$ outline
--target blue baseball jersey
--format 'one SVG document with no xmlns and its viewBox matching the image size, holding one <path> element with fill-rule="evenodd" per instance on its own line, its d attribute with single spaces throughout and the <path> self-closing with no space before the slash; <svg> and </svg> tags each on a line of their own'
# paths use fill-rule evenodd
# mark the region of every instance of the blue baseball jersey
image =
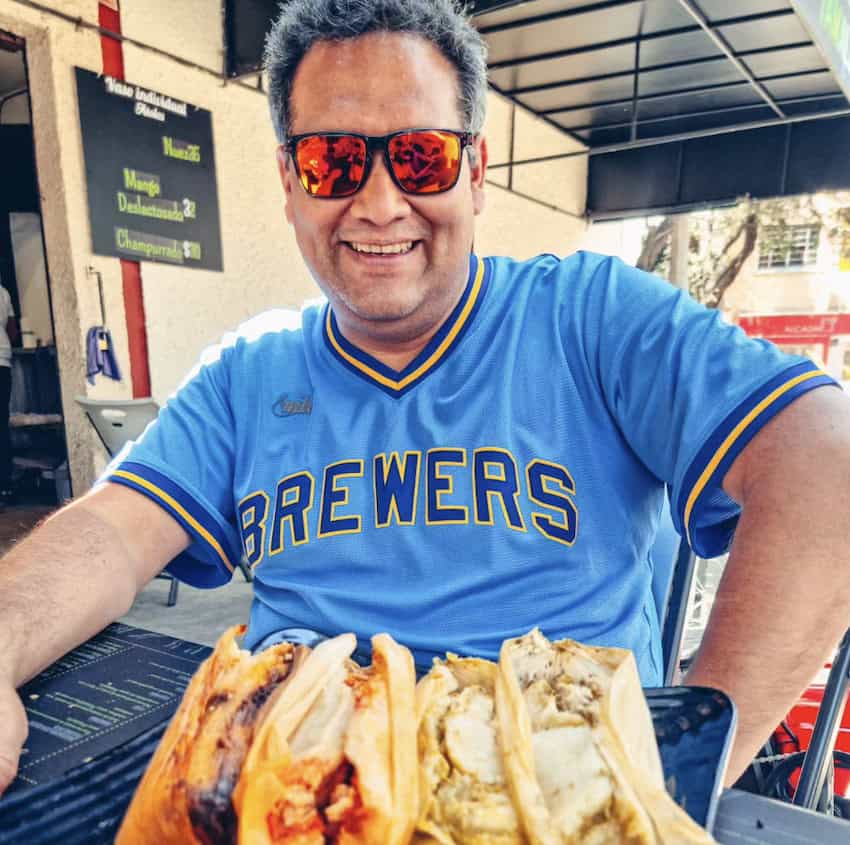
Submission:
<svg viewBox="0 0 850 845">
<path fill-rule="evenodd" d="M 192 536 L 192 544 L 168 569 L 196 587 L 226 583 L 243 552 L 253 569 L 255 593 L 245 645 L 250 647 L 281 627 L 303 627 L 331 634 L 353 630 L 361 642 L 384 630 L 412 649 L 419 666 L 446 651 L 496 658 L 502 641 L 539 626 L 547 636 L 631 648 L 646 686 L 661 682 L 659 619 L 652 592 L 652 545 L 667 484 L 674 524 L 700 556 L 714 556 L 727 548 L 740 509 L 720 487 L 724 474 L 741 449 L 767 421 L 802 393 L 833 381 L 804 358 L 786 356 L 767 342 L 751 339 L 667 283 L 610 258 L 581 252 L 562 260 L 547 254 L 526 262 L 471 256 L 468 283 L 455 310 L 420 355 L 399 373 L 347 342 L 328 305 L 262 314 L 207 353 L 138 442 L 109 466 L 105 478 L 144 493 L 166 509 Z"/>
</svg>

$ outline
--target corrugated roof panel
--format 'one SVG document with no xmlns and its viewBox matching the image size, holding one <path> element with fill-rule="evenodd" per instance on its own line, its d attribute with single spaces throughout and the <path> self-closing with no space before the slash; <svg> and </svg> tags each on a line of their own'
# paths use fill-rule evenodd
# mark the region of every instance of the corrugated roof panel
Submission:
<svg viewBox="0 0 850 845">
<path fill-rule="evenodd" d="M 795 101 L 783 102 L 782 107 L 784 112 L 789 116 L 831 111 L 848 108 L 848 103 L 846 99 L 843 95 L 820 95 L 807 99 L 803 99 Z"/>
<path fill-rule="evenodd" d="M 775 17 L 718 27 L 717 31 L 726 39 L 735 52 L 797 43 L 811 40 L 799 19 L 794 14 L 779 17 Z"/>
<path fill-rule="evenodd" d="M 586 143 L 595 147 L 627 143 L 631 138 L 629 128 L 606 128 L 589 131 L 581 134 L 586 137 Z"/>
<path fill-rule="evenodd" d="M 600 125 L 631 121 L 631 104 L 622 104 L 579 109 L 548 114 L 548 118 L 566 129 L 576 126 Z"/>
<path fill-rule="evenodd" d="M 700 28 L 691 32 L 642 40 L 641 45 L 641 65 L 644 66 L 711 56 L 723 56 L 722 52 L 707 36 Z"/>
<path fill-rule="evenodd" d="M 841 94 L 840 89 L 831 73 L 827 70 L 823 72 L 797 76 L 763 82 L 770 94 L 776 98 L 787 98 L 808 96 L 822 94 Z"/>
<path fill-rule="evenodd" d="M 790 49 L 779 50 L 742 57 L 742 60 L 755 76 L 761 77 L 787 73 L 795 73 L 825 68 L 822 56 L 816 47 L 812 45 Z"/>
<path fill-rule="evenodd" d="M 501 10 L 475 16 L 475 24 L 480 30 L 491 26 L 513 23 L 523 19 L 544 14 L 549 14 L 587 5 L 588 0 L 529 0 L 529 2 L 522 2 Z M 639 2 L 639 0 L 630 0 L 630 2 Z"/>
<path fill-rule="evenodd" d="M 676 114 L 750 104 L 761 104 L 763 101 L 749 85 L 744 84 L 699 92 L 690 91 L 666 97 L 639 101 L 638 113 L 640 119 Z"/>
<path fill-rule="evenodd" d="M 726 59 L 696 64 L 679 66 L 662 70 L 641 72 L 639 82 L 640 95 L 660 93 L 666 91 L 689 87 L 705 86 L 742 80 L 742 74 L 730 63 Z"/>
<path fill-rule="evenodd" d="M 633 69 L 634 63 L 634 47 L 629 45 L 554 59 L 541 61 L 499 69 L 493 69 L 490 73 L 491 80 L 503 90 L 508 90 L 576 78 L 609 73 Z"/>
<path fill-rule="evenodd" d="M 559 109 L 619 99 L 631 99 L 633 92 L 633 77 L 615 77 L 617 78 L 600 80 L 518 95 L 517 99 L 525 105 L 535 111 L 545 111 L 551 109 Z"/>
<path fill-rule="evenodd" d="M 779 10 L 786 10 L 791 8 L 790 3 L 785 0 L 733 0 L 698 0 L 699 7 L 710 21 L 722 20 L 734 16 L 747 16 L 755 14 L 764 14 Z"/>
<path fill-rule="evenodd" d="M 656 0 L 646 3 L 642 33 L 650 33 L 692 25 L 694 21 L 677 0 Z"/>
<path fill-rule="evenodd" d="M 683 114 L 668 117 L 662 120 L 638 124 L 638 138 L 652 138 L 711 128 L 737 125 L 754 121 L 769 120 L 776 116 L 772 109 L 766 105 L 753 104 L 733 111 L 726 109 L 713 112 L 699 112 L 695 114 Z"/>
<path fill-rule="evenodd" d="M 496 64 L 502 61 L 548 53 L 623 38 L 632 38 L 637 31 L 640 14 L 640 4 L 628 4 L 612 10 L 602 10 L 576 15 L 557 22 L 528 25 L 492 33 L 487 36 L 490 64 Z"/>
</svg>

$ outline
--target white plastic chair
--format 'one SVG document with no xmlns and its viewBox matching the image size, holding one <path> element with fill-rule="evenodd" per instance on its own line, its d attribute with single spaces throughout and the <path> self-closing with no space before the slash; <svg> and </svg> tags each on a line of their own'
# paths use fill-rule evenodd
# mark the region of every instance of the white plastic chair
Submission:
<svg viewBox="0 0 850 845">
<path fill-rule="evenodd" d="M 138 438 L 150 422 L 155 419 L 159 411 L 159 405 L 151 398 L 98 400 L 85 397 L 77 397 L 76 401 L 84 411 L 91 422 L 110 458 L 117 454 L 128 442 Z M 167 573 L 160 573 L 157 578 L 169 579 L 170 583 L 167 605 L 172 606 L 176 604 L 179 585 L 179 581 L 173 576 Z"/>
<path fill-rule="evenodd" d="M 148 424 L 158 416 L 159 405 L 151 398 L 120 400 L 100 400 L 77 396 L 77 401 L 92 423 L 103 445 L 110 457 L 118 453 L 127 442 L 137 439 L 144 431 Z M 170 607 L 176 603 L 178 580 L 163 572 L 159 577 L 171 579 L 168 603 Z M 250 582 L 253 580 L 251 571 L 243 555 L 238 565 L 246 581 Z"/>
<path fill-rule="evenodd" d="M 86 397 L 77 397 L 76 401 L 82 408 L 92 423 L 109 456 L 114 457 L 126 443 L 139 437 L 149 423 L 158 416 L 159 406 L 152 398 L 99 400 Z"/>
</svg>

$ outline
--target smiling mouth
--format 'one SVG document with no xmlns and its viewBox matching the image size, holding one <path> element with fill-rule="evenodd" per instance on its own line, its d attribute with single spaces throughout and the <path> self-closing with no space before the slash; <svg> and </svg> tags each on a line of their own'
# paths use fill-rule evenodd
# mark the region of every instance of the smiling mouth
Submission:
<svg viewBox="0 0 850 845">
<path fill-rule="evenodd" d="M 419 241 L 412 240 L 400 242 L 381 244 L 343 241 L 347 247 L 359 254 L 381 256 L 393 256 L 404 255 L 412 251 Z"/>
</svg>

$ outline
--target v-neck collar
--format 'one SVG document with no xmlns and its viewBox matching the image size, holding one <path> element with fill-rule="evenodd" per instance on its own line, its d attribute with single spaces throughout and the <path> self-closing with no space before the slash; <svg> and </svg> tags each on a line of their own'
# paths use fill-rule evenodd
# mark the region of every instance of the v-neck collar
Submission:
<svg viewBox="0 0 850 845">
<path fill-rule="evenodd" d="M 330 352 L 351 371 L 394 397 L 402 396 L 438 367 L 458 344 L 461 338 L 471 323 L 483 300 L 488 280 L 485 261 L 471 254 L 468 281 L 460 300 L 448 318 L 422 351 L 402 371 L 396 371 L 346 340 L 340 330 L 330 305 L 326 305 L 323 321 L 323 335 Z"/>
</svg>

